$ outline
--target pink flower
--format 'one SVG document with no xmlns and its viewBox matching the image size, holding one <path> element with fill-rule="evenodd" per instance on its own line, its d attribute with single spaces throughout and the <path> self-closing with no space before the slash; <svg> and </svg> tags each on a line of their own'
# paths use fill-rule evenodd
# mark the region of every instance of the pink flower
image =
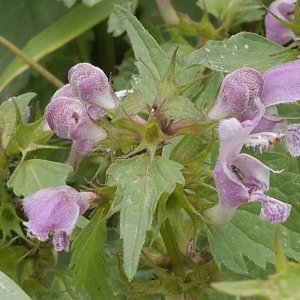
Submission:
<svg viewBox="0 0 300 300">
<path fill-rule="evenodd" d="M 64 186 L 56 188 L 48 188 L 41 190 L 33 195 L 23 199 L 23 204 L 24 210 L 30 220 L 24 223 L 28 230 L 28 235 L 35 237 L 41 241 L 46 241 L 53 233 L 53 243 L 56 251 L 69 251 L 69 242 L 68 237 L 74 229 L 77 218 L 85 212 L 89 208 L 88 200 L 95 198 L 96 194 L 88 192 L 78 192 L 74 189 L 68 186 Z"/>
<path fill-rule="evenodd" d="M 74 140 L 79 140 L 88 139 L 96 143 L 105 139 L 106 137 L 106 133 L 104 129 L 96 125 L 92 119 L 89 116 L 86 110 L 81 102 L 73 98 L 63 97 L 56 97 L 55 100 L 51 101 L 48 105 L 45 110 L 45 116 L 50 128 L 60 137 L 69 139 Z"/>
<path fill-rule="evenodd" d="M 76 97 L 82 102 L 89 112 L 97 107 L 106 110 L 113 110 L 118 106 L 119 101 L 111 87 L 107 77 L 101 69 L 94 66 L 88 63 L 80 63 L 72 67 L 69 71 L 68 78 L 73 92 Z"/>
<path fill-rule="evenodd" d="M 56 134 L 58 136 L 62 138 L 71 139 L 73 143 L 68 161 L 68 163 L 75 169 L 80 160 L 85 156 L 95 151 L 100 141 L 104 140 L 107 136 L 106 131 L 101 127 L 95 124 L 95 122 L 91 119 L 82 103 L 74 98 L 70 98 L 58 95 L 54 95 L 53 99 L 48 105 L 45 110 L 45 116 L 49 126 Z M 61 91 L 56 92 L 61 94 Z"/>
<path fill-rule="evenodd" d="M 217 190 L 219 197 L 219 203 L 202 213 L 208 223 L 217 224 L 221 224 L 230 221 L 236 211 L 237 207 L 248 202 L 259 202 L 263 205 L 260 216 L 262 220 L 266 220 L 274 223 L 285 222 L 290 213 L 291 206 L 278 200 L 265 195 L 264 192 L 269 189 L 270 171 L 273 171 L 258 160 L 246 154 L 239 153 L 244 145 L 254 146 L 265 146 L 265 139 L 262 139 L 260 135 L 256 134 L 250 134 L 264 110 L 260 103 L 257 103 L 257 107 L 260 112 L 257 118 L 247 123 L 240 123 L 237 119 L 233 118 L 221 121 L 219 129 L 220 143 L 220 155 L 214 171 L 214 177 Z M 263 133 L 271 137 L 273 133 Z"/>
<path fill-rule="evenodd" d="M 295 34 L 281 23 L 269 12 L 268 12 L 265 18 L 266 38 L 276 43 L 283 45 L 292 40 L 296 40 L 297 38 Z M 288 22 L 293 23 L 294 21 L 294 16 L 295 6 L 296 0 L 276 0 L 270 5 L 269 10 L 275 15 L 281 19 Z"/>
<path fill-rule="evenodd" d="M 285 144 L 288 151 L 294 156 L 300 155 L 300 132 L 299 125 L 295 124 L 288 125 L 285 119 L 278 116 L 276 105 L 294 102 L 300 99 L 300 60 L 298 60 L 277 66 L 269 70 L 262 75 L 257 71 L 251 68 L 245 68 L 239 69 L 225 77 L 222 83 L 217 99 L 215 103 L 208 113 L 208 117 L 212 119 L 220 119 L 229 116 L 235 117 L 241 122 L 248 122 L 257 116 L 258 112 L 255 101 L 259 100 L 264 107 L 265 111 L 253 129 L 252 133 L 273 132 L 280 138 L 286 135 Z"/>
</svg>

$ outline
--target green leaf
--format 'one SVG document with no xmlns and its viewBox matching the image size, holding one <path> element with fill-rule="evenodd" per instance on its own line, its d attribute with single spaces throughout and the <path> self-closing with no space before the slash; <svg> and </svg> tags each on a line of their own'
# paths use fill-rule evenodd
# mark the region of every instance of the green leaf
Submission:
<svg viewBox="0 0 300 300">
<path fill-rule="evenodd" d="M 202 48 L 193 52 L 187 59 L 187 66 L 200 64 L 214 70 L 221 71 L 229 73 L 243 67 L 250 67 L 256 69 L 260 72 L 264 72 L 272 67 L 295 59 L 299 52 L 295 50 L 285 50 L 285 48 L 269 41 L 263 37 L 252 33 L 241 32 L 224 41 L 210 41 Z"/>
<path fill-rule="evenodd" d="M 69 173 L 73 171 L 72 167 L 65 164 L 37 159 L 30 159 L 32 160 L 23 161 L 16 169 L 12 175 L 7 183 L 9 188 L 13 189 L 15 194 L 19 196 L 23 195 L 25 197 L 31 195 L 40 190 L 46 188 L 52 188 L 60 186 L 66 185 L 66 180 Z"/>
<path fill-rule="evenodd" d="M 74 282 L 77 292 L 84 286 L 91 299 L 104 299 L 109 300 L 114 298 L 113 292 L 109 282 L 109 277 L 110 275 L 107 263 L 106 253 L 104 248 L 104 244 L 106 241 L 106 220 L 103 216 L 103 210 L 99 210 L 86 227 L 81 232 L 72 245 L 74 252 L 70 266 L 75 265 Z"/>
<path fill-rule="evenodd" d="M 197 120 L 199 121 L 204 119 L 204 117 L 200 110 L 196 107 L 194 103 L 192 103 L 189 99 L 182 96 L 176 96 L 168 103 L 169 105 L 165 108 L 166 107 L 162 107 L 166 110 L 164 112 L 164 116 L 170 119 L 174 122 L 177 122 L 186 119 Z"/>
<path fill-rule="evenodd" d="M 205 108 L 206 110 L 211 106 L 213 102 L 216 97 L 219 87 L 224 77 L 222 72 L 216 71 L 211 71 L 211 73 L 207 75 L 207 77 L 202 80 L 202 86 L 200 90 L 200 92 L 198 96 L 195 100 L 196 107 L 201 110 L 204 111 Z"/>
<path fill-rule="evenodd" d="M 293 262 L 288 262 L 283 255 L 283 254 L 277 235 L 275 239 L 276 257 L 276 262 L 279 263 L 280 267 L 277 266 L 277 273 L 270 275 L 268 280 L 264 281 L 260 280 L 250 280 L 238 282 L 228 282 L 212 283 L 212 287 L 221 292 L 231 295 L 246 297 L 255 296 L 261 296 L 271 300 L 287 300 L 291 299 L 298 300 L 300 299 L 300 292 L 299 288 L 300 274 L 300 264 Z"/>
<path fill-rule="evenodd" d="M 160 79 L 162 79 L 168 69 L 170 61 L 167 57 L 165 53 L 158 44 L 152 36 L 148 33 L 135 16 L 134 16 L 128 11 L 120 6 L 116 6 L 115 9 L 116 14 L 122 22 L 126 30 L 131 42 L 135 55 L 135 56 L 138 61 L 136 64 L 138 68 L 142 81 L 138 84 L 136 88 L 142 92 L 142 93 L 149 102 L 152 103 L 156 94 L 156 87 L 152 76 L 146 66 Z"/>
<path fill-rule="evenodd" d="M 22 259 L 26 254 L 28 250 L 25 246 L 10 245 L 8 244 L 4 245 L 0 248 L 0 269 L 12 279 L 16 282 L 18 282 L 20 274 L 18 271 L 20 268 L 20 266 Z"/>
<path fill-rule="evenodd" d="M 248 297 L 256 295 L 261 295 L 261 291 L 264 289 L 264 285 L 263 281 L 259 280 L 247 280 L 249 281 L 235 282 L 226 282 L 212 283 L 212 287 L 216 289 L 218 291 L 223 293 L 245 297 Z M 277 299 L 273 298 L 271 299 L 275 300 Z"/>
<path fill-rule="evenodd" d="M 4 300 L 21 300 L 19 299 L 26 300 L 30 300 L 30 298 L 16 283 L 3 273 L 0 270 L 0 298 Z"/>
<path fill-rule="evenodd" d="M 33 289 L 36 297 L 32 299 L 40 299 L 51 300 L 55 299 L 70 300 L 91 300 L 94 298 L 90 298 L 87 292 L 84 288 L 78 293 L 75 289 L 73 282 L 73 270 L 68 270 L 64 272 L 55 272 L 55 276 L 51 282 L 51 286 L 46 288 L 40 288 L 39 291 L 37 287 L 38 283 L 36 283 Z"/>
<path fill-rule="evenodd" d="M 109 16 L 108 23 L 108 33 L 112 33 L 114 37 L 120 36 L 125 30 L 125 29 L 121 21 L 117 16 L 115 12 L 114 12 Z M 119 5 L 125 8 L 134 14 L 138 4 L 138 0 L 121 0 Z"/>
<path fill-rule="evenodd" d="M 112 10 L 112 3 L 118 3 L 118 0 L 106 0 L 91 7 L 81 4 L 74 8 L 69 13 L 47 28 L 39 34 L 32 38 L 22 50 L 27 55 L 36 61 L 59 48 L 94 26 L 108 17 Z M 11 63 L 3 72 L 0 77 L 0 91 L 15 77 L 29 67 L 22 59 L 16 57 Z"/>
<path fill-rule="evenodd" d="M 16 124 L 16 133 L 12 135 L 8 145 L 6 149 L 6 155 L 9 157 L 15 156 L 20 152 L 22 152 L 24 158 L 27 152 L 43 148 L 53 148 L 53 146 L 44 145 L 51 137 L 53 134 L 52 130 L 44 131 L 44 117 L 40 118 L 40 119 L 33 123 L 28 124 L 24 123 L 20 116 L 18 116 Z"/>
<path fill-rule="evenodd" d="M 14 101 L 5 101 L 1 104 L 0 109 L 0 127 L 2 130 L 2 146 L 5 150 L 11 139 L 16 126 L 16 108 L 14 102 L 15 102 L 16 103 L 18 107 L 22 117 L 26 116 L 28 113 L 27 109 L 29 102 L 37 95 L 34 93 L 27 93 L 13 98 Z"/>
<path fill-rule="evenodd" d="M 124 258 L 124 267 L 127 278 L 132 279 L 136 271 L 141 250 L 145 239 L 146 231 L 150 229 L 157 202 L 163 193 L 171 194 L 177 183 L 182 184 L 185 182 L 180 170 L 183 166 L 162 157 L 154 157 L 153 162 L 148 155 L 143 155 L 134 157 L 130 159 L 117 161 L 108 169 L 109 181 L 109 186 L 117 186 L 116 198 L 113 207 L 113 211 L 121 211 L 121 218 L 120 222 L 121 234 L 121 238 L 123 238 Z"/>
</svg>

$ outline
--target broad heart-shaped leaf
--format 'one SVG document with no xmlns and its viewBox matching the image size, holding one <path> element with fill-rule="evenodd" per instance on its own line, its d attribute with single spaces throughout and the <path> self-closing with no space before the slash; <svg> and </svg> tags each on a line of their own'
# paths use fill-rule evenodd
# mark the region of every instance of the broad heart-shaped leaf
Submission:
<svg viewBox="0 0 300 300">
<path fill-rule="evenodd" d="M 111 165 L 107 172 L 109 176 L 109 186 L 117 186 L 116 198 L 113 205 L 113 211 L 121 211 L 121 218 L 120 222 L 121 238 L 123 238 L 124 262 L 124 267 L 127 278 L 132 279 L 136 271 L 141 250 L 145 239 L 146 231 L 150 229 L 157 202 L 163 193 L 171 194 L 177 184 L 184 184 L 184 178 L 181 173 L 182 166 L 175 162 L 162 157 L 154 157 L 152 162 L 147 154 L 143 154 L 126 160 L 120 160 Z"/>
<path fill-rule="evenodd" d="M 63 17 L 40 33 L 31 39 L 23 49 L 23 52 L 31 58 L 36 61 L 59 48 L 69 42 L 108 17 L 112 10 L 112 3 L 118 3 L 118 0 L 106 0 L 91 7 L 87 7 L 85 4 L 80 4 Z M 2 73 L 0 77 L 0 91 L 15 77 L 29 67 L 22 59 L 16 57 L 11 63 Z"/>
<path fill-rule="evenodd" d="M 0 270 L 0 299 L 7 300 L 21 300 L 19 299 L 26 300 L 30 300 L 30 298 L 15 282 L 3 273 Z"/>
<path fill-rule="evenodd" d="M 68 165 L 60 163 L 38 159 L 30 159 L 32 160 L 23 161 L 16 169 L 12 175 L 7 183 L 8 187 L 13 189 L 15 194 L 19 196 L 23 195 L 25 197 L 31 195 L 40 190 L 46 188 L 52 188 L 60 186 L 66 185 L 65 181 L 66 181 L 68 174 L 73 171 L 72 167 Z"/>
<path fill-rule="evenodd" d="M 154 98 L 156 94 L 156 87 L 152 76 L 147 68 L 147 67 L 160 79 L 162 79 L 166 72 L 170 64 L 170 60 L 152 36 L 148 33 L 135 16 L 125 9 L 116 5 L 115 10 L 116 14 L 122 22 L 126 30 L 131 42 L 134 51 L 135 57 L 138 61 L 136 64 L 140 73 L 141 81 L 137 84 L 136 89 L 140 90 L 149 103 L 153 103 Z"/>
<path fill-rule="evenodd" d="M 70 266 L 75 266 L 74 283 L 76 287 L 76 291 L 79 292 L 83 285 L 91 298 L 92 299 L 104 299 L 109 300 L 114 298 L 113 292 L 108 280 L 110 275 L 105 252 L 104 245 L 106 241 L 106 221 L 103 217 L 103 210 L 99 210 L 86 227 L 81 232 L 72 245 L 74 252 Z"/>
<path fill-rule="evenodd" d="M 299 51 L 293 50 L 285 50 L 285 48 L 269 41 L 263 37 L 253 33 L 241 32 L 231 37 L 225 41 L 210 41 L 202 48 L 193 52 L 188 58 L 186 63 L 187 67 L 194 65 L 202 65 L 214 70 L 221 71 L 229 73 L 243 67 L 250 67 L 255 69 L 262 73 L 274 66 L 296 59 Z"/>
<path fill-rule="evenodd" d="M 219 267 L 223 266 L 231 271 L 239 273 L 246 273 L 248 272 L 244 257 L 248 258 L 261 268 L 265 268 L 267 263 L 274 263 L 274 248 L 273 243 L 276 225 L 259 219 L 260 204 L 256 203 L 249 203 L 238 210 L 232 221 L 224 225 L 216 226 L 208 226 L 208 237 L 215 260 Z M 300 189 L 299 178 L 296 174 L 287 172 L 288 173 L 274 174 L 271 178 L 270 190 L 269 195 L 281 201 L 292 204 L 292 211 L 290 216 L 286 222 L 281 225 L 281 240 L 284 247 L 284 253 L 290 258 L 296 260 L 300 260 L 300 231 L 298 221 L 300 218 L 300 206 L 298 200 L 300 196 Z"/>
</svg>

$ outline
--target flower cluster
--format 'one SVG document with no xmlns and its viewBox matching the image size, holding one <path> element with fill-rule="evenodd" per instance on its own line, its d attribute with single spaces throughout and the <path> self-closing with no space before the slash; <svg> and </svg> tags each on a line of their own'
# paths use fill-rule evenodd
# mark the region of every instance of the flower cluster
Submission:
<svg viewBox="0 0 300 300">
<path fill-rule="evenodd" d="M 208 222 L 216 224 L 225 223 L 231 219 L 239 205 L 249 202 L 260 202 L 262 206 L 260 217 L 273 223 L 286 221 L 290 213 L 291 206 L 276 199 L 269 197 L 263 193 L 269 189 L 270 170 L 275 172 L 256 159 L 241 152 L 243 145 L 257 147 L 262 152 L 275 142 L 285 140 L 285 146 L 292 156 L 300 156 L 300 128 L 299 124 L 288 125 L 285 119 L 278 116 L 276 105 L 286 103 L 290 103 L 300 99 L 300 61 L 295 61 L 272 68 L 262 75 L 257 71 L 251 68 L 242 68 L 226 76 L 223 81 L 215 104 L 207 114 L 212 119 L 222 119 L 229 116 L 233 118 L 221 121 L 219 126 L 220 148 L 220 155 L 215 168 L 214 176 L 220 202 L 215 206 L 205 211 L 204 215 Z"/>
<path fill-rule="evenodd" d="M 28 229 L 28 235 L 33 236 L 42 241 L 46 241 L 49 237 L 49 235 L 53 234 L 53 244 L 56 251 L 69 250 L 69 242 L 68 237 L 74 229 L 77 218 L 87 210 L 89 206 L 89 201 L 96 197 L 95 193 L 87 192 L 78 192 L 74 189 L 68 186 L 63 186 L 56 188 L 48 188 L 41 190 L 33 195 L 25 198 L 23 201 L 24 210 L 29 218 L 29 222 L 24 222 L 24 224 Z"/>
<path fill-rule="evenodd" d="M 69 139 L 73 142 L 70 155 L 69 154 L 68 163 L 75 168 L 82 157 L 86 156 L 95 150 L 100 142 L 107 137 L 107 131 L 97 124 L 101 119 L 110 115 L 117 107 L 121 99 L 125 97 L 128 91 L 120 91 L 115 94 L 111 87 L 108 79 L 102 70 L 87 63 L 80 63 L 71 68 L 68 75 L 69 83 L 58 90 L 53 96 L 45 111 L 45 115 L 48 126 L 61 138 Z M 56 251 L 69 250 L 69 242 L 68 237 L 74 229 L 77 218 L 85 212 L 89 206 L 88 202 L 96 197 L 95 193 L 85 192 L 78 192 L 72 188 L 67 186 L 63 186 L 54 189 L 48 188 L 41 190 L 32 196 L 26 197 L 23 201 L 24 210 L 30 220 L 24 223 L 28 230 L 28 235 L 33 236 L 42 241 L 47 240 L 53 233 L 53 243 Z"/>
<path fill-rule="evenodd" d="M 266 38 L 276 43 L 283 45 L 289 42 L 298 38 L 294 33 L 274 17 L 274 15 L 283 20 L 292 23 L 294 22 L 294 15 L 296 0 L 276 0 L 270 5 L 269 10 L 265 18 L 265 22 Z"/>
<path fill-rule="evenodd" d="M 99 142 L 103 140 L 107 137 L 106 131 L 94 122 L 98 121 L 116 108 L 120 100 L 116 96 L 111 87 L 108 79 L 102 70 L 87 63 L 79 63 L 70 69 L 68 76 L 69 83 L 64 86 L 55 93 L 45 110 L 45 116 L 49 126 L 59 137 L 64 138 L 71 139 L 73 142 L 68 162 L 71 166 L 75 167 L 82 158 L 95 150 Z"/>
</svg>

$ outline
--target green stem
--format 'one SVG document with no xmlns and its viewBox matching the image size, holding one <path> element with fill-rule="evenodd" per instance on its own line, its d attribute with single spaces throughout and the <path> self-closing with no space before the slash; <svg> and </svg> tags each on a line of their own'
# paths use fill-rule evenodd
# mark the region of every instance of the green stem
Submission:
<svg viewBox="0 0 300 300">
<path fill-rule="evenodd" d="M 160 231 L 164 242 L 168 252 L 169 257 L 170 257 L 173 268 L 174 274 L 178 276 L 185 277 L 186 273 L 186 269 L 182 258 L 183 258 L 181 253 L 180 253 L 176 238 L 169 220 L 167 219 L 166 219 L 163 226 L 161 227 Z"/>
<path fill-rule="evenodd" d="M 2 36 L 0 34 L 0 43 L 7 48 L 16 55 L 22 59 L 30 66 L 38 72 L 49 81 L 54 84 L 57 88 L 61 88 L 65 84 L 57 78 L 51 73 L 43 67 L 28 56 L 21 50 Z"/>
</svg>

